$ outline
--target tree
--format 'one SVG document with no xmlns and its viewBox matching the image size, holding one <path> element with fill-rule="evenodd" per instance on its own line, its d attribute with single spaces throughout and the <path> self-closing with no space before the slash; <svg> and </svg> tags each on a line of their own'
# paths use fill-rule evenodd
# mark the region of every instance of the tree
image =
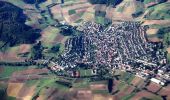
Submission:
<svg viewBox="0 0 170 100">
<path fill-rule="evenodd" d="M 59 44 L 61 43 L 57 44 L 52 47 L 50 51 L 53 53 L 59 52 L 60 50 L 61 44 Z"/>
<path fill-rule="evenodd" d="M 170 33 L 165 33 L 163 40 L 164 46 L 168 47 L 170 44 Z"/>
<path fill-rule="evenodd" d="M 111 93 L 113 88 L 113 79 L 109 79 L 108 82 L 108 89 L 109 93 Z"/>
<path fill-rule="evenodd" d="M 39 42 L 32 47 L 31 52 L 31 58 L 37 60 L 37 59 L 41 59 L 43 57 L 42 52 L 44 48 L 43 47 L 41 43 L 41 41 Z"/>
</svg>

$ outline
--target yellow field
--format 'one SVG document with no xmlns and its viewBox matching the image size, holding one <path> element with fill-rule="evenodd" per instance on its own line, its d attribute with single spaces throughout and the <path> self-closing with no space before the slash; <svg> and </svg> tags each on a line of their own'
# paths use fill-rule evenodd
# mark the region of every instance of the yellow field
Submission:
<svg viewBox="0 0 170 100">
<path fill-rule="evenodd" d="M 18 94 L 22 88 L 24 84 L 25 83 L 9 83 L 8 85 L 7 92 L 8 96 L 17 97 L 18 95 Z"/>
<path fill-rule="evenodd" d="M 111 96 L 106 96 L 98 94 L 95 94 L 93 100 L 113 100 L 113 97 Z"/>
<path fill-rule="evenodd" d="M 153 29 L 151 28 L 149 29 L 145 32 L 149 35 L 152 35 L 157 34 L 158 30 L 159 29 Z"/>
</svg>

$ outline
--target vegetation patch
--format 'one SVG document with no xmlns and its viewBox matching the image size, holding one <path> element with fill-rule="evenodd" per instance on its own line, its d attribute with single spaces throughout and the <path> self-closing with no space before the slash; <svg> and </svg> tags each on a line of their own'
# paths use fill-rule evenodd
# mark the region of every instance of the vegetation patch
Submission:
<svg viewBox="0 0 170 100">
<path fill-rule="evenodd" d="M 21 66 L 4 66 L 3 69 L 4 67 L 3 72 L 0 73 L 0 77 L 9 77 L 13 74 L 12 73 L 19 71 L 21 71 L 27 69 L 27 67 Z"/>
<path fill-rule="evenodd" d="M 125 96 L 120 100 L 131 100 L 132 97 L 135 96 L 135 93 L 131 93 L 131 94 Z"/>
<path fill-rule="evenodd" d="M 68 14 L 69 12 L 69 15 L 71 15 L 76 13 L 76 11 L 72 9 L 73 10 L 69 10 Z"/>
</svg>

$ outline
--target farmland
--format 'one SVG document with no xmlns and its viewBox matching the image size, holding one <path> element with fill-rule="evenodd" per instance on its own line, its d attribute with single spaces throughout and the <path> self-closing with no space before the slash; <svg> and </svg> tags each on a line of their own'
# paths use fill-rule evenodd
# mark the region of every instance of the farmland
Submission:
<svg viewBox="0 0 170 100">
<path fill-rule="evenodd" d="M 11 100 L 96 100 L 170 100 L 170 87 L 169 83 L 170 76 L 169 72 L 170 54 L 170 20 L 170 14 L 169 12 L 170 0 L 62 0 L 64 1 L 56 0 L 0 0 L 0 99 Z M 160 80 L 155 82 L 150 79 L 154 79 Z M 112 85 L 110 92 L 109 83 Z M 111 83 L 107 81 L 111 79 Z"/>
</svg>

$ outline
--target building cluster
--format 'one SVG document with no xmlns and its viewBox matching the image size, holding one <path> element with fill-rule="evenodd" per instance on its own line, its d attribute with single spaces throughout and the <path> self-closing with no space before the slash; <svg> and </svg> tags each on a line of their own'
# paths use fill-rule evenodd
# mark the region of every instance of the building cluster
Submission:
<svg viewBox="0 0 170 100">
<path fill-rule="evenodd" d="M 166 65 L 166 55 L 165 53 L 161 51 L 163 44 L 161 43 L 154 43 L 148 42 L 146 37 L 146 33 L 145 33 L 148 27 L 144 26 L 141 26 L 139 22 L 123 22 L 119 24 L 114 24 L 106 28 L 105 28 L 99 24 L 97 24 L 93 22 L 87 22 L 82 24 L 83 25 L 78 28 L 82 31 L 82 34 L 78 36 L 68 39 L 65 45 L 65 53 L 58 59 L 57 63 L 61 66 L 62 66 L 66 68 L 73 68 L 79 66 L 83 63 L 83 65 L 91 66 L 93 68 L 100 70 L 100 67 L 103 66 L 109 69 L 120 69 L 129 71 L 134 72 L 138 75 L 142 77 L 147 77 L 152 74 L 153 75 L 158 74 L 158 69 L 165 68 L 165 70 L 168 69 L 162 66 Z"/>
</svg>

